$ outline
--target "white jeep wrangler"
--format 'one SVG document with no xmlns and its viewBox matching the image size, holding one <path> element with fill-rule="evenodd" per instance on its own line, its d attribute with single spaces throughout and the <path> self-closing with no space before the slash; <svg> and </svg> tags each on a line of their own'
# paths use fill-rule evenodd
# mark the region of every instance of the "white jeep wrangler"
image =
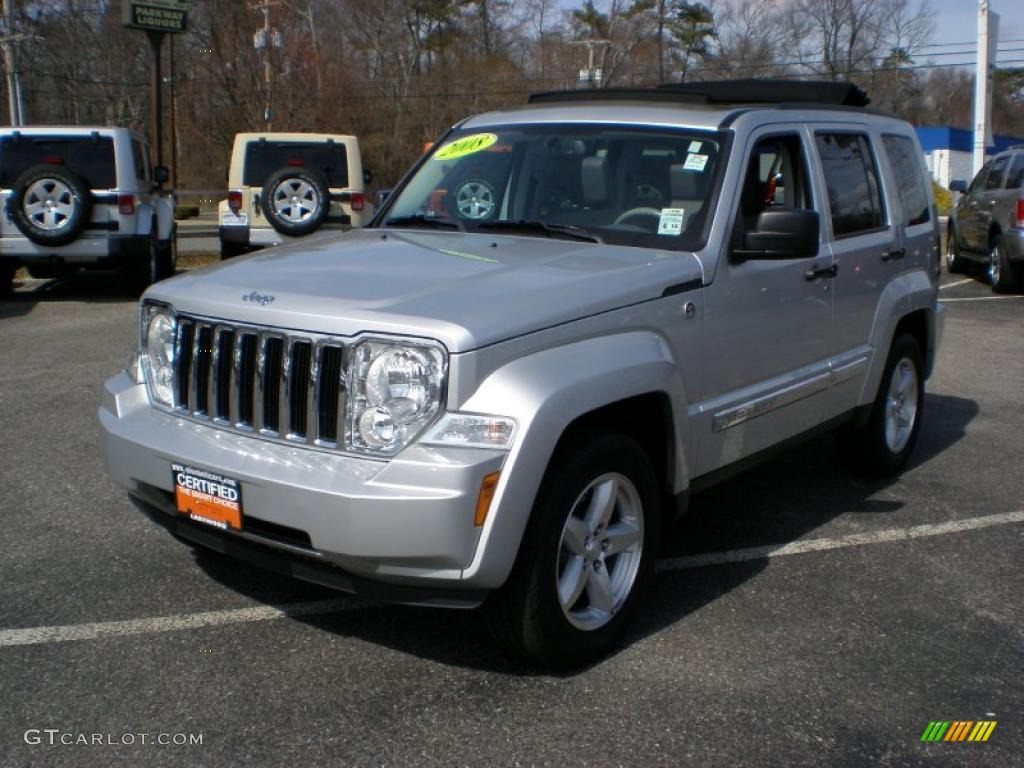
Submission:
<svg viewBox="0 0 1024 768">
<path fill-rule="evenodd" d="M 298 133 L 240 133 L 235 138 L 228 177 L 229 197 L 219 204 L 219 230 L 222 258 L 226 259 L 252 249 L 274 245 L 324 229 L 344 230 L 361 226 L 372 218 L 374 207 L 365 200 L 364 185 L 370 178 L 363 168 L 358 139 L 351 135 Z"/>
<path fill-rule="evenodd" d="M 176 255 L 173 197 L 160 189 L 168 174 L 164 167 L 152 168 L 148 144 L 140 135 L 125 128 L 58 127 L 0 128 L 0 272 L 0 295 L 10 294 L 16 269 L 24 265 L 33 277 L 55 277 L 82 268 L 119 268 L 124 274 L 132 291 L 140 293 L 152 283 L 174 274 Z"/>
</svg>

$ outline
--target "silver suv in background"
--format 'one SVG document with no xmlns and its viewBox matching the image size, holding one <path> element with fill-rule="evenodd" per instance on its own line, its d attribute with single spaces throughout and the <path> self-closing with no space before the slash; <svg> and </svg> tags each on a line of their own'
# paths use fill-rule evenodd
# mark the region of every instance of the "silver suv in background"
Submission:
<svg viewBox="0 0 1024 768">
<path fill-rule="evenodd" d="M 986 266 L 989 281 L 994 291 L 1005 292 L 1024 289 L 1024 146 L 1018 145 L 996 155 L 987 162 L 969 185 L 962 179 L 950 182 L 950 191 L 961 193 L 949 219 L 946 255 L 947 270 L 951 273 L 963 272 L 972 262 Z"/>
<path fill-rule="evenodd" d="M 650 583 L 661 543 L 691 495 L 794 439 L 830 430 L 854 468 L 878 475 L 897 474 L 911 457 L 925 412 L 924 382 L 931 372 L 944 323 L 938 296 L 940 226 L 915 131 L 903 120 L 861 108 L 865 95 L 849 84 L 736 81 L 671 87 L 537 94 L 527 106 L 485 113 L 458 123 L 416 164 L 368 227 L 339 237 L 298 242 L 158 284 L 141 301 L 139 347 L 126 370 L 107 381 L 99 414 L 106 469 L 145 513 L 183 539 L 314 582 L 393 601 L 452 607 L 482 607 L 495 637 L 506 650 L 550 666 L 580 665 L 612 649 Z"/>
<path fill-rule="evenodd" d="M 299 133 L 242 133 L 235 136 L 228 176 L 229 196 L 219 204 L 219 230 L 222 260 L 250 250 L 275 245 L 322 230 L 344 230 L 361 226 L 372 218 L 373 206 L 365 199 L 364 186 L 370 175 L 364 171 L 358 139 L 352 135 Z"/>
<path fill-rule="evenodd" d="M 121 270 L 130 289 L 137 293 L 174 272 L 176 256 L 173 196 L 160 190 L 168 175 L 164 167 L 152 168 L 148 144 L 139 134 L 124 128 L 56 127 L 0 128 L 0 295 L 10 292 L 15 271 L 23 265 L 33 277 L 55 277 L 82 268 L 116 268 Z"/>
</svg>

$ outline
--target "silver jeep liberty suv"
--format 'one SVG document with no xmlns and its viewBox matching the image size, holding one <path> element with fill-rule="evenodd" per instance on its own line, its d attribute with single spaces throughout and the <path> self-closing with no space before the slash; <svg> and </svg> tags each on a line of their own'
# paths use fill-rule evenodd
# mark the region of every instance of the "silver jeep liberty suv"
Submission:
<svg viewBox="0 0 1024 768">
<path fill-rule="evenodd" d="M 793 438 L 831 429 L 856 467 L 879 475 L 899 472 L 914 448 L 923 415 L 924 391 L 943 327 L 937 298 L 939 226 L 919 144 L 906 122 L 864 108 L 866 96 L 848 83 L 733 81 L 658 88 L 537 94 L 527 104 L 458 122 L 408 173 L 367 228 L 342 235 L 315 237 L 161 282 L 142 297 L 139 346 L 126 371 L 108 380 L 99 414 L 107 469 L 142 509 L 181 538 L 313 582 L 396 602 L 467 608 L 479 606 L 503 648 L 549 667 L 575 666 L 606 653 L 631 617 L 651 577 L 661 535 L 694 492 Z"/>
</svg>

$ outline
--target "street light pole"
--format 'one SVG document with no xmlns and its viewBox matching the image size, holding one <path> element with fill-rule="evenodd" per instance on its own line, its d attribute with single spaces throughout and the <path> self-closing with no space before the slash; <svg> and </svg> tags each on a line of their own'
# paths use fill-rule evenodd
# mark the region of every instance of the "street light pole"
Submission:
<svg viewBox="0 0 1024 768">
<path fill-rule="evenodd" d="M 145 30 L 150 43 L 152 57 L 150 89 L 150 137 L 152 144 L 154 160 L 156 165 L 163 165 L 162 102 L 161 47 L 165 32 L 153 30 Z"/>
</svg>

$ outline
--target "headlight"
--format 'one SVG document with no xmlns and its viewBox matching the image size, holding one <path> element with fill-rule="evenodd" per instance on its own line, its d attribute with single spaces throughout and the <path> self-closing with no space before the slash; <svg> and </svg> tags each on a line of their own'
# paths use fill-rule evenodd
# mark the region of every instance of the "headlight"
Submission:
<svg viewBox="0 0 1024 768">
<path fill-rule="evenodd" d="M 168 406 L 173 405 L 173 370 L 175 343 L 175 320 L 167 309 L 159 306 L 147 306 L 143 308 L 144 315 L 143 336 L 146 378 L 150 395 L 155 401 Z"/>
<path fill-rule="evenodd" d="M 412 344 L 380 340 L 365 340 L 354 347 L 350 373 L 350 395 L 346 414 L 348 446 L 351 450 L 375 454 L 392 455 L 410 443 L 433 419 L 440 409 L 445 371 L 445 357 L 442 349 L 436 345 Z"/>
</svg>

